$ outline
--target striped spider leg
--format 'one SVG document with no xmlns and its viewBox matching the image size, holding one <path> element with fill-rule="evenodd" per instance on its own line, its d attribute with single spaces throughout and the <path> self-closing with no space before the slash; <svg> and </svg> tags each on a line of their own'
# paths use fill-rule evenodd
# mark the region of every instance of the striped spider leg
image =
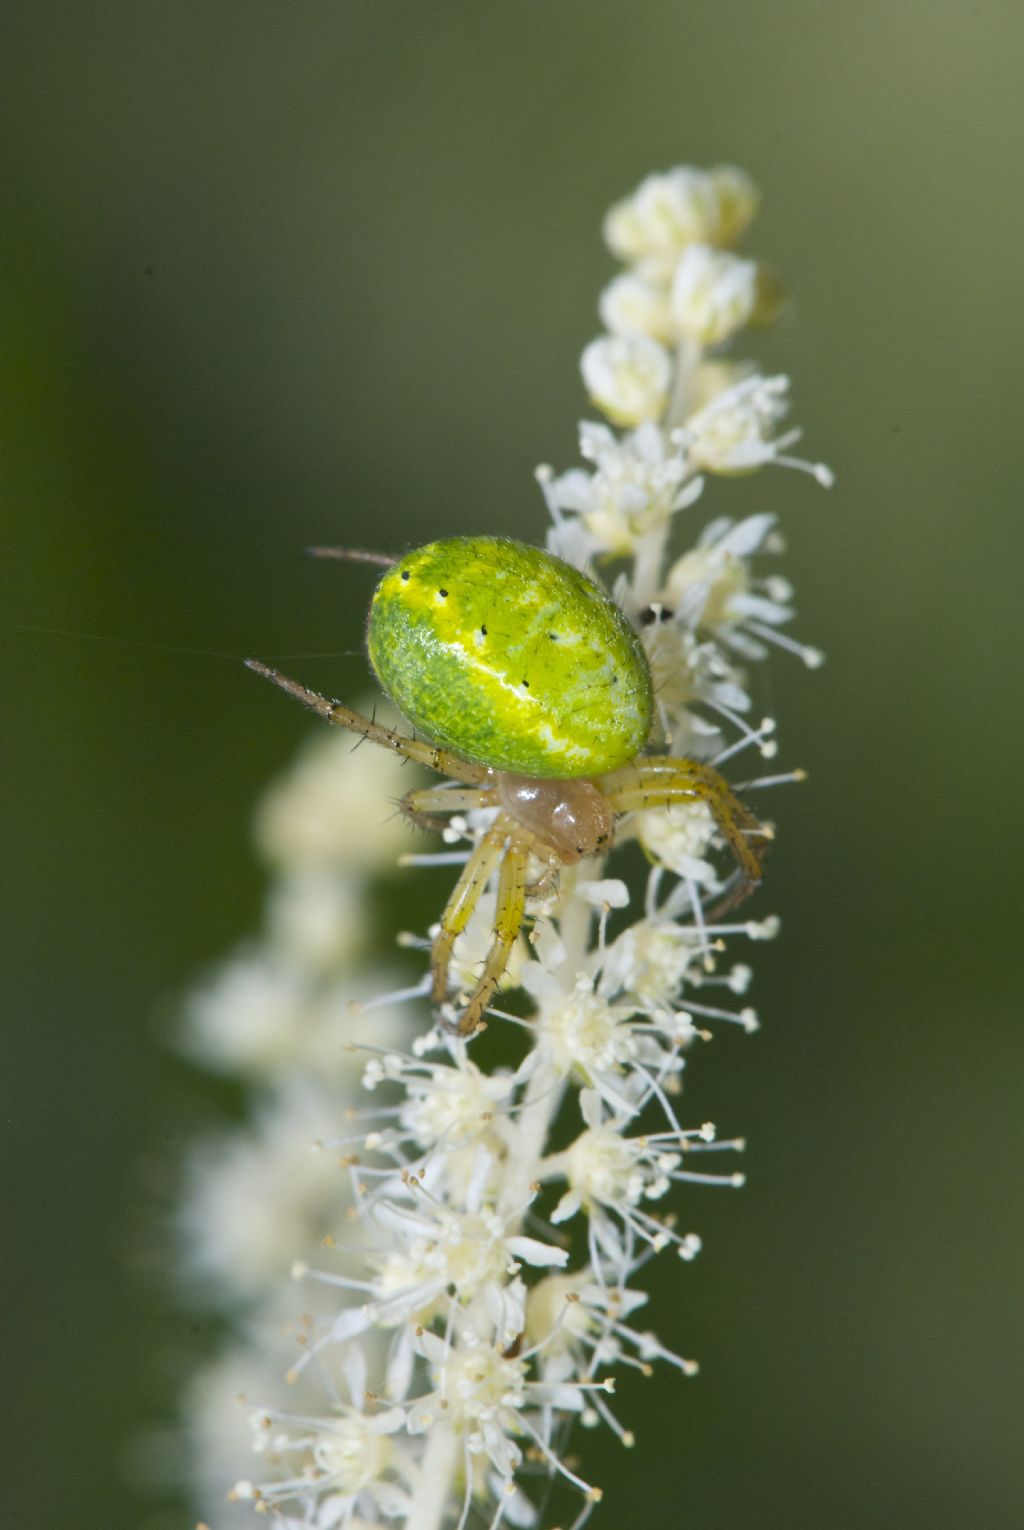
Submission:
<svg viewBox="0 0 1024 1530">
<path fill-rule="evenodd" d="M 696 801 L 703 801 L 710 810 L 718 829 L 727 843 L 739 867 L 740 880 L 737 888 L 721 907 L 732 906 L 753 891 L 761 880 L 763 859 L 774 834 L 736 796 L 724 778 L 711 766 L 682 757 L 660 756 L 639 756 L 629 764 L 601 777 L 598 784 L 616 815 Z"/>
<path fill-rule="evenodd" d="M 510 953 L 523 922 L 527 890 L 527 870 L 531 852 L 550 862 L 551 854 L 507 812 L 501 811 L 473 850 L 446 905 L 432 949 L 432 998 L 440 1005 L 447 996 L 449 967 L 455 940 L 465 928 L 494 871 L 498 869 L 498 894 L 493 939 L 479 978 L 458 1019 L 458 1034 L 470 1035 L 484 1027 L 482 1017 L 507 966 Z M 465 760 L 453 752 L 397 732 L 319 694 L 257 660 L 247 660 L 249 667 L 283 689 L 330 723 L 357 734 L 460 783 L 459 787 L 412 790 L 402 798 L 402 811 L 420 827 L 437 830 L 445 824 L 436 814 L 498 806 L 501 798 L 494 770 Z"/>
</svg>

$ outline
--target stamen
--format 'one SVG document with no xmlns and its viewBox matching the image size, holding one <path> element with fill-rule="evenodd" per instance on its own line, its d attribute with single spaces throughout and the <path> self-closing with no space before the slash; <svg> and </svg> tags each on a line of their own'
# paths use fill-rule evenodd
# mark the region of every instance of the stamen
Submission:
<svg viewBox="0 0 1024 1530">
<path fill-rule="evenodd" d="M 750 745 L 757 746 L 763 758 L 772 758 L 777 751 L 777 745 L 771 737 L 776 727 L 775 719 L 765 718 L 756 730 L 747 730 L 744 736 L 716 755 L 712 762 L 717 769 L 722 763 Z"/>
<path fill-rule="evenodd" d="M 745 624 L 746 628 L 762 639 L 800 657 L 807 667 L 813 669 L 821 668 L 825 661 L 825 657 L 821 650 L 800 643 L 774 627 L 749 619 Z"/>
<path fill-rule="evenodd" d="M 798 767 L 789 772 L 768 776 L 764 776 L 735 784 L 735 791 L 741 792 L 772 787 L 784 784 L 802 783 L 808 779 L 807 771 Z"/>
</svg>

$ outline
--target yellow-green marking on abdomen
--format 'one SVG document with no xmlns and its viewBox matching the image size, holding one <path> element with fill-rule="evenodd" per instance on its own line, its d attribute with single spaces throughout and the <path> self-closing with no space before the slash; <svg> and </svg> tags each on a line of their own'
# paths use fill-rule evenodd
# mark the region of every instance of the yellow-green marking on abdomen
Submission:
<svg viewBox="0 0 1024 1530">
<path fill-rule="evenodd" d="M 562 778 L 598 776 L 627 762 L 645 746 L 651 726 L 652 692 L 648 661 L 638 638 L 610 597 L 583 573 L 542 550 L 509 539 L 468 537 L 437 541 L 403 556 L 381 579 L 372 602 L 367 637 L 370 660 L 382 685 L 413 725 L 428 738 L 475 762 L 528 776 Z"/>
</svg>

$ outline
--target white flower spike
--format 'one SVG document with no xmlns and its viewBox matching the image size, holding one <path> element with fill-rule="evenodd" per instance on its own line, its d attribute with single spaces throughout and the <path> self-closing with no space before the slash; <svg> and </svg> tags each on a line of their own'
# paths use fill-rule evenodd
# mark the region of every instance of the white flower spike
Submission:
<svg viewBox="0 0 1024 1530">
<path fill-rule="evenodd" d="M 747 670 L 781 647 L 816 665 L 821 654 L 789 635 L 794 592 L 770 562 L 782 549 L 773 515 L 692 521 L 719 479 L 784 464 L 830 484 L 828 470 L 790 455 L 789 380 L 719 356 L 719 347 L 764 314 L 763 268 L 733 250 L 757 211 L 757 192 L 740 170 L 679 168 L 649 177 L 606 216 L 605 239 L 626 267 L 601 294 L 604 334 L 583 351 L 586 391 L 606 419 L 580 426 L 581 464 L 561 474 L 538 470 L 557 557 L 602 576 L 653 677 L 655 754 L 599 778 L 616 783 L 615 843 L 553 865 L 498 843 L 500 812 L 468 776 L 416 793 L 423 827 L 445 825 L 442 848 L 422 852 L 392 802 L 409 784 L 377 750 L 350 751 L 340 732 L 312 745 L 259 813 L 259 843 L 275 874 L 263 937 L 204 984 L 189 1006 L 185 1045 L 196 1060 L 251 1087 L 250 1124 L 203 1143 L 192 1161 L 178 1226 L 194 1288 L 235 1325 L 231 1341 L 190 1390 L 189 1452 L 198 1485 L 233 1481 L 234 1524 L 251 1508 L 285 1530 L 465 1530 L 471 1525 L 544 1530 L 545 1479 L 558 1479 L 579 1495 L 578 1530 L 602 1496 L 566 1448 L 568 1422 L 605 1426 L 624 1447 L 634 1436 L 611 1402 L 615 1371 L 697 1370 L 640 1322 L 645 1266 L 662 1251 L 692 1261 L 701 1239 L 675 1220 L 684 1188 L 687 1225 L 700 1217 L 700 1187 L 738 1187 L 743 1175 L 720 1169 L 744 1144 L 687 1115 L 682 1086 L 692 1055 L 725 1024 L 755 1031 L 746 946 L 776 934 L 777 919 L 736 917 L 737 874 L 722 845 L 755 833 L 762 852 L 772 833 L 749 815 L 730 827 L 695 789 L 652 802 L 637 772 L 684 754 L 691 784 L 742 753 L 750 792 L 802 774 L 759 767 L 778 748 L 775 719 L 754 713 Z M 445 913 L 446 980 L 361 968 L 377 880 L 403 865 L 456 863 L 473 918 Z M 487 989 L 492 1048 L 476 1050 L 448 1021 L 492 955 L 504 919 L 503 997 Z M 398 943 L 423 967 L 438 908 Z M 238 1390 L 247 1393 L 254 1456 L 240 1457 Z"/>
</svg>

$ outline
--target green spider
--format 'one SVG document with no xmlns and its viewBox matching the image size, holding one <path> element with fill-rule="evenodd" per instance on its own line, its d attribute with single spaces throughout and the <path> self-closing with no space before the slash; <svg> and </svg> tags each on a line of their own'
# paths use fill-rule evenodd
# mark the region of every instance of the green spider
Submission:
<svg viewBox="0 0 1024 1530">
<path fill-rule="evenodd" d="M 546 552 L 507 538 L 467 537 L 436 541 L 393 561 L 373 554 L 362 557 L 387 566 L 372 600 L 367 633 L 368 655 L 381 686 L 424 738 L 403 735 L 307 688 L 255 659 L 247 664 L 334 724 L 429 767 L 458 785 L 412 790 L 401 800 L 404 813 L 430 830 L 445 827 L 438 814 L 484 809 L 499 810 L 469 856 L 444 910 L 432 950 L 432 996 L 437 1005 L 446 1001 L 452 949 L 495 870 L 499 879 L 491 949 L 456 1024 L 463 1037 L 479 1031 L 524 920 L 527 900 L 539 887 L 528 879 L 532 856 L 550 873 L 611 848 L 619 815 L 696 800 L 705 801 L 741 869 L 741 896 L 760 881 L 762 856 L 772 835 L 736 797 L 717 770 L 686 758 L 644 755 L 653 715 L 652 682 L 646 654 L 636 634 L 608 595 L 583 573 Z"/>
</svg>

